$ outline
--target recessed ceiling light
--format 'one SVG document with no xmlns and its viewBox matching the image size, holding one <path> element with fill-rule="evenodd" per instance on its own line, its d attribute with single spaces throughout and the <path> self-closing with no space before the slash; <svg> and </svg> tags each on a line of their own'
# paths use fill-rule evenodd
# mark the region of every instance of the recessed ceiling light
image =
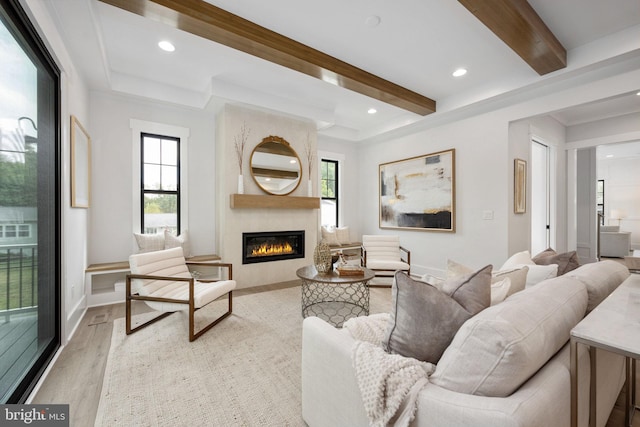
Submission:
<svg viewBox="0 0 640 427">
<path fill-rule="evenodd" d="M 373 15 L 366 18 L 365 21 L 366 26 L 373 28 L 379 25 L 381 21 L 381 19 L 379 16 Z"/>
<path fill-rule="evenodd" d="M 613 154 L 610 154 L 606 155 L 606 158 L 612 158 L 615 156 Z"/>
<path fill-rule="evenodd" d="M 377 110 L 374 108 L 369 108 L 367 112 L 369 113 L 367 114 L 373 114 L 377 113 Z"/>
<path fill-rule="evenodd" d="M 466 74 L 467 72 L 467 70 L 463 68 L 458 68 L 460 69 L 457 69 L 451 74 L 455 77 L 460 77 Z"/>
<path fill-rule="evenodd" d="M 171 42 L 164 40 L 166 41 L 160 41 L 158 44 L 159 47 L 163 50 L 168 52 L 172 52 L 175 51 L 175 47 Z"/>
</svg>

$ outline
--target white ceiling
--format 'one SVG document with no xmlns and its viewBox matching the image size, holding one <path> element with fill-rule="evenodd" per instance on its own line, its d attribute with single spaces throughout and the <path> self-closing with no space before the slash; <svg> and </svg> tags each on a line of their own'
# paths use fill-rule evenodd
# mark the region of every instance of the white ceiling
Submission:
<svg viewBox="0 0 640 427">
<path fill-rule="evenodd" d="M 212 4 L 437 101 L 437 115 L 445 114 L 554 79 L 632 52 L 640 51 L 640 0 L 528 0 L 568 52 L 568 67 L 541 77 L 456 0 L 317 0 L 206 0 Z M 216 109 L 225 102 L 243 103 L 313 120 L 322 135 L 353 141 L 361 141 L 427 119 L 421 116 L 313 78 L 94 0 L 43 0 L 57 23 L 77 69 L 92 89 L 119 92 L 199 108 Z M 625 113 L 640 111 L 640 97 L 629 95 L 624 99 L 608 100 L 604 106 L 591 105 L 555 113 L 557 119 L 568 125 L 604 117 L 618 111 Z M 170 40 L 177 47 L 174 53 L 163 52 L 156 45 L 162 39 Z M 470 70 L 462 79 L 450 75 L 459 66 Z M 367 25 L 367 17 L 378 16 L 381 23 L 374 27 Z M 366 113 L 371 106 L 379 110 L 374 116 Z"/>
</svg>

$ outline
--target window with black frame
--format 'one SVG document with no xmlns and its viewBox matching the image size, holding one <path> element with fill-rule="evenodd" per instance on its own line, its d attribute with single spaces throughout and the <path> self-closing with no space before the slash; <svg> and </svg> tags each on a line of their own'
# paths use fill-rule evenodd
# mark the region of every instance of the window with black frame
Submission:
<svg viewBox="0 0 640 427">
<path fill-rule="evenodd" d="M 322 159 L 320 164 L 321 180 L 321 220 L 322 226 L 331 226 L 338 227 L 339 210 L 338 177 L 338 161 L 325 159 Z"/>
<path fill-rule="evenodd" d="M 143 234 L 152 234 L 167 230 L 176 235 L 180 234 L 180 138 L 142 133 L 141 138 L 141 194 L 142 198 L 141 209 L 141 229 Z"/>
</svg>

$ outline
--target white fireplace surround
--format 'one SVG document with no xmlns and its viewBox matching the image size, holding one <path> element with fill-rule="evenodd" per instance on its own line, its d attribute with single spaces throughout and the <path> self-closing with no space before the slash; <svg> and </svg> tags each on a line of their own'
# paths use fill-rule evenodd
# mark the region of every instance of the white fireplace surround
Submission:
<svg viewBox="0 0 640 427">
<path fill-rule="evenodd" d="M 299 268 L 312 263 L 314 249 L 317 243 L 320 213 L 319 209 L 298 208 L 231 208 L 231 195 L 238 192 L 238 175 L 243 175 L 244 194 L 266 195 L 253 181 L 249 166 L 249 161 L 253 148 L 265 137 L 272 135 L 284 138 L 298 154 L 302 164 L 302 177 L 300 185 L 288 196 L 276 196 L 284 198 L 308 196 L 307 182 L 309 178 L 305 153 L 305 146 L 309 143 L 316 154 L 311 177 L 313 195 L 318 197 L 317 134 L 315 125 L 311 122 L 227 104 L 220 113 L 217 121 L 216 154 L 218 223 L 216 227 L 218 231 L 217 250 L 224 261 L 233 263 L 233 276 L 237 283 L 237 289 L 264 285 L 297 279 L 295 272 Z M 286 231 L 290 230 L 305 230 L 305 258 L 250 264 L 242 264 L 242 232 Z M 239 172 L 234 143 L 243 125 L 248 129 L 248 137 L 243 155 L 243 172 Z"/>
</svg>

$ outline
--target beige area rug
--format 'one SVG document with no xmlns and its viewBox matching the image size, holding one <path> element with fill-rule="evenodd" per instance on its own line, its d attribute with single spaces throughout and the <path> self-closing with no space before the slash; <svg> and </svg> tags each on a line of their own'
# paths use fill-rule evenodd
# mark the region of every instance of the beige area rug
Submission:
<svg viewBox="0 0 640 427">
<path fill-rule="evenodd" d="M 183 313 L 176 313 L 129 336 L 124 334 L 124 319 L 115 319 L 112 341 L 108 357 L 102 392 L 96 419 L 97 426 L 304 426 L 301 416 L 301 341 L 302 334 L 301 294 L 299 286 L 285 289 L 233 297 L 234 313 L 193 343 L 188 342 L 187 318 Z M 389 311 L 391 295 L 390 288 L 372 288 L 370 304 L 371 313 Z M 226 299 L 210 305 L 196 314 L 212 316 L 225 309 Z"/>
</svg>

